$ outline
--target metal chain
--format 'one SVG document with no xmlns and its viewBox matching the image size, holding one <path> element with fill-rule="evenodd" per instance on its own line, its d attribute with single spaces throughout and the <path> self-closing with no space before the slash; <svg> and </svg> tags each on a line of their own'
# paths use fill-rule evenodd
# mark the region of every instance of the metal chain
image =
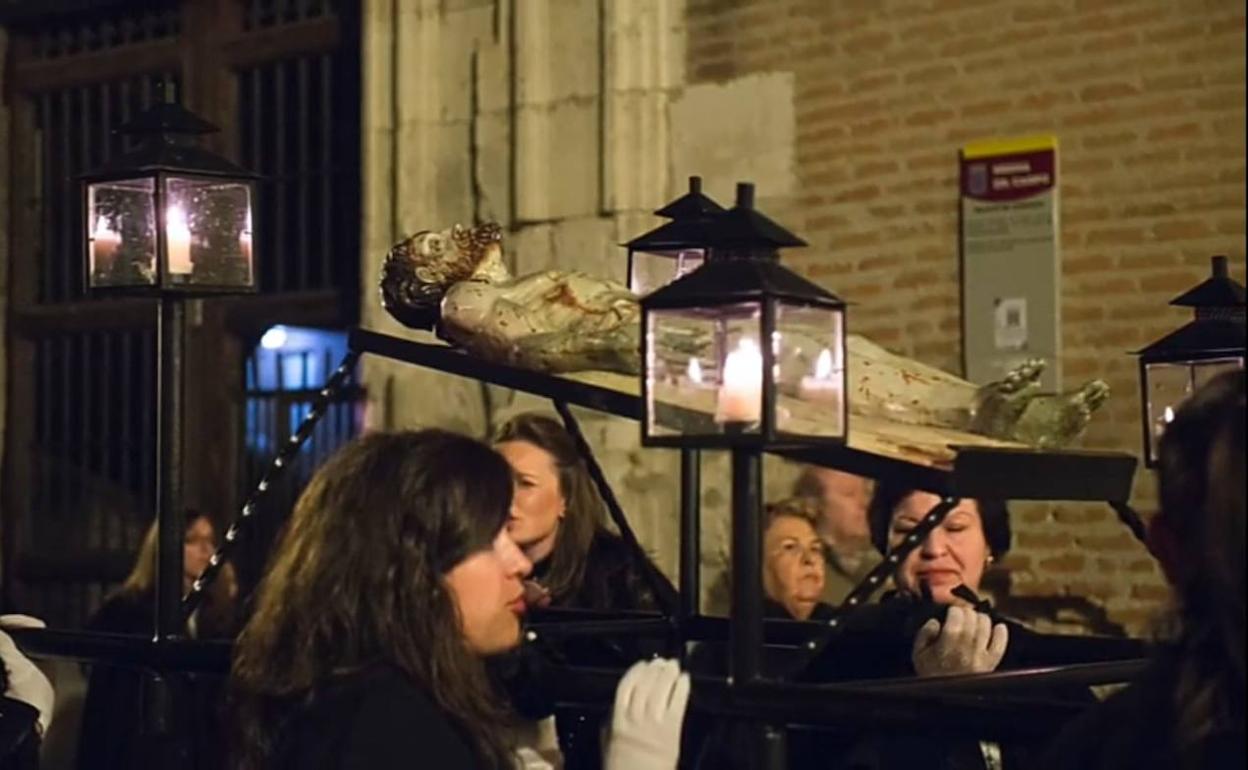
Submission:
<svg viewBox="0 0 1248 770">
<path fill-rule="evenodd" d="M 869 600 L 872 594 L 881 587 L 885 580 L 910 553 L 916 549 L 932 530 L 941 524 L 950 511 L 958 505 L 960 498 L 945 497 L 927 513 L 919 523 L 855 586 L 837 608 L 834 616 L 827 621 L 826 625 L 831 629 L 838 628 L 844 614 Z M 822 641 L 812 641 L 807 644 L 813 650 L 820 651 L 832 637 L 826 634 Z"/>
<path fill-rule="evenodd" d="M 184 619 L 189 619 L 202 601 L 206 590 L 214 581 L 237 541 L 243 527 L 258 509 L 258 501 L 264 497 L 274 482 L 281 476 L 323 415 L 330 400 L 346 384 L 360 354 L 351 350 L 344 358 L 317 395 L 310 410 L 297 429 L 277 454 L 268 469 L 242 507 L 239 515 L 226 532 L 223 539 L 204 570 L 193 582 L 190 589 L 182 599 L 181 611 Z"/>
</svg>

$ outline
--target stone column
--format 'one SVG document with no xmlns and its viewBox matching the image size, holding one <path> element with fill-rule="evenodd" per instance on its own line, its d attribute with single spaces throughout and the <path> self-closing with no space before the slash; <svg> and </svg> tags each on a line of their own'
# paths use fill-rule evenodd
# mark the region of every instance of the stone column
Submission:
<svg viewBox="0 0 1248 770">
<path fill-rule="evenodd" d="M 366 327 L 417 338 L 428 336 L 399 326 L 380 308 L 376 287 L 381 262 L 391 243 L 418 230 L 493 219 L 503 226 L 509 263 L 517 274 L 558 267 L 624 280 L 626 253 L 618 244 L 659 223 L 649 212 L 679 192 L 685 181 L 671 179 L 669 106 L 684 81 L 683 0 L 503 0 L 450 3 L 427 0 L 367 0 L 364 9 L 364 283 L 363 323 Z M 381 428 L 440 424 L 482 436 L 508 416 L 527 409 L 550 410 L 542 400 L 401 364 L 369 359 L 363 373 L 370 393 L 371 423 Z M 665 570 L 675 578 L 678 487 L 670 452 L 640 450 L 637 423 L 580 410 L 579 417 L 637 533 Z"/>
</svg>

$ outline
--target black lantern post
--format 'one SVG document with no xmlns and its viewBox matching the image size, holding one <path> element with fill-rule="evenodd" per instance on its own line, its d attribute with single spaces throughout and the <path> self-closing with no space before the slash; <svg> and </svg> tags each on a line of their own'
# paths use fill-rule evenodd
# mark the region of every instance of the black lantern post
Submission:
<svg viewBox="0 0 1248 770">
<path fill-rule="evenodd" d="M 1194 320 L 1139 351 L 1144 454 L 1146 466 L 1153 467 L 1157 460 L 1158 440 L 1180 404 L 1196 389 L 1221 372 L 1245 367 L 1245 287 L 1229 277 L 1227 256 L 1213 256 L 1212 261 L 1212 276 L 1202 283 L 1172 300 L 1171 305 L 1194 308 Z"/>
<path fill-rule="evenodd" d="M 730 623 L 730 674 L 734 687 L 751 687 L 760 679 L 763 638 L 762 570 L 761 451 L 781 445 L 842 444 L 846 438 L 845 304 L 836 296 L 779 265 L 778 249 L 806 243 L 754 209 L 754 185 L 742 182 L 737 188 L 736 206 L 713 218 L 708 228 L 710 252 L 703 265 L 642 298 L 642 445 L 677 447 L 687 451 L 718 447 L 732 449 L 732 611 Z M 749 731 L 751 767 L 773 767 L 775 756 L 782 756 L 783 732 L 756 725 Z"/>
<path fill-rule="evenodd" d="M 186 300 L 197 297 L 256 291 L 252 212 L 257 176 L 193 143 L 196 137 L 218 129 L 176 104 L 161 101 L 118 130 L 142 138 L 138 147 L 82 178 L 85 284 L 93 295 L 125 294 L 156 297 L 159 306 L 157 359 L 156 514 L 159 533 L 155 641 L 182 634 L 185 626 L 180 615 L 182 576 L 182 372 Z"/>
<path fill-rule="evenodd" d="M 688 193 L 653 212 L 671 220 L 625 244 L 628 250 L 628 287 L 635 295 L 645 295 L 696 269 L 705 261 L 708 249 L 708 226 L 723 209 L 718 203 L 702 193 L 702 179 L 698 176 L 690 176 Z"/>
</svg>

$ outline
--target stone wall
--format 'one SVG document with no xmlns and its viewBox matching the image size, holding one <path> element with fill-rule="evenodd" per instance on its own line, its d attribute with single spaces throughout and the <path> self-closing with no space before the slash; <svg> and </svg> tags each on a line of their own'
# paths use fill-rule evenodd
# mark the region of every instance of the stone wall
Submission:
<svg viewBox="0 0 1248 770">
<path fill-rule="evenodd" d="M 1086 445 L 1140 453 L 1135 360 L 1127 354 L 1184 322 L 1185 314 L 1165 303 L 1207 275 L 1211 254 L 1228 254 L 1235 278 L 1243 280 L 1245 248 L 1245 8 L 1235 0 L 836 0 L 688 0 L 688 75 L 693 88 L 724 87 L 763 75 L 792 77 L 796 128 L 796 185 L 787 220 L 812 246 L 791 256 L 790 263 L 853 302 L 853 327 L 887 346 L 953 372 L 960 368 L 957 202 L 957 148 L 971 139 L 1053 133 L 1060 143 L 1063 377 L 1067 386 L 1101 376 L 1114 393 L 1086 436 Z M 1152 561 L 1105 507 L 1025 506 L 1015 512 L 1016 549 L 1010 561 L 1014 594 L 1039 597 L 1086 596 L 1107 609 L 1110 619 L 1140 631 L 1166 594 Z M 1151 476 L 1138 474 L 1134 502 L 1147 513 L 1155 504 Z"/>
<path fill-rule="evenodd" d="M 381 260 L 391 243 L 415 231 L 483 220 L 502 223 L 509 264 L 519 273 L 550 267 L 577 268 L 623 280 L 626 254 L 616 245 L 659 222 L 649 214 L 681 185 L 671 174 L 668 106 L 683 77 L 683 19 L 676 4 L 654 0 L 604 4 L 574 0 L 531 2 L 404 2 L 365 3 L 364 78 L 365 154 L 365 268 L 364 326 L 418 336 L 397 326 L 379 306 L 375 285 Z M 371 424 L 382 426 L 444 425 L 483 436 L 508 415 L 527 409 L 551 409 L 541 400 L 408 366 L 367 359 Z M 676 480 L 669 471 L 674 458 L 667 452 L 641 452 L 637 424 L 579 410 L 585 430 L 640 538 L 670 575 L 676 575 Z M 708 564 L 721 552 L 713 532 L 708 539 Z M 713 483 L 707 491 L 710 512 L 722 497 Z"/>
<path fill-rule="evenodd" d="M 679 193 L 689 173 L 703 174 L 710 194 L 726 203 L 738 178 L 757 182 L 761 207 L 812 243 L 786 261 L 853 302 L 853 327 L 900 352 L 953 371 L 959 370 L 956 149 L 971 138 L 1056 133 L 1061 157 L 1064 378 L 1071 385 L 1093 376 L 1107 379 L 1115 394 L 1086 437 L 1089 446 L 1139 451 L 1133 350 L 1184 320 L 1164 303 L 1206 273 L 1210 254 L 1227 253 L 1242 280 L 1244 257 L 1244 8 L 1231 0 L 1109 2 L 1084 0 L 687 0 L 505 0 L 367 0 L 364 33 L 365 326 L 401 331 L 378 306 L 374 280 L 388 245 L 419 229 L 492 218 L 505 226 L 508 255 L 520 273 L 555 265 L 623 278 L 624 251 L 615 245 L 657 223 L 648 211 Z M 1028 506 L 1015 512 L 1016 550 L 1008 562 L 1015 595 L 1040 598 L 1087 597 L 1109 620 L 1139 632 L 1165 592 L 1151 560 L 1102 506 Z M 482 435 L 507 414 L 541 403 L 455 378 L 370 359 L 365 366 L 375 426 L 446 425 Z M 585 427 L 635 527 L 665 570 L 675 578 L 677 490 L 672 453 L 638 448 L 637 425 L 584 412 Z M 727 556 L 727 468 L 722 458 L 707 458 L 704 473 L 704 585 L 721 570 Z M 765 473 L 771 496 L 784 493 L 792 470 L 772 462 Z M 1140 473 L 1135 502 L 1152 507 L 1151 479 Z"/>
</svg>

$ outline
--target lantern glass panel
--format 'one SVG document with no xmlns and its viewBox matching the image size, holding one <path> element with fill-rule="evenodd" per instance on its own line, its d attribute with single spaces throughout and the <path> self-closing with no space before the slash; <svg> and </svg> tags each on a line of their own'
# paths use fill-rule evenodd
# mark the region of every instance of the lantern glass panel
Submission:
<svg viewBox="0 0 1248 770">
<path fill-rule="evenodd" d="M 837 438 L 845 436 L 845 384 L 844 309 L 777 302 L 776 326 L 773 336 L 777 398 L 776 428 L 779 433 L 810 437 Z"/>
<path fill-rule="evenodd" d="M 629 289 L 638 296 L 642 296 L 666 285 L 702 265 L 705 257 L 704 250 L 699 248 L 688 248 L 668 251 L 634 251 L 630 253 L 630 273 L 628 279 Z"/>
<path fill-rule="evenodd" d="M 711 308 L 650 310 L 647 315 L 646 377 L 647 381 L 647 434 L 652 436 L 756 434 L 760 432 L 763 406 L 763 365 L 760 345 L 762 312 L 759 303 L 741 303 Z"/>
<path fill-rule="evenodd" d="M 1221 373 L 1243 368 L 1244 360 L 1239 357 L 1218 358 L 1146 363 L 1145 371 L 1147 399 L 1146 408 L 1150 431 L 1148 452 L 1150 462 L 1156 462 L 1159 439 L 1181 405 L 1193 392 Z"/>
<path fill-rule="evenodd" d="M 1217 376 L 1228 371 L 1233 371 L 1244 368 L 1244 359 L 1240 357 L 1221 358 L 1195 361 L 1192 364 L 1194 389 L 1198 389 Z"/>
<path fill-rule="evenodd" d="M 1163 362 L 1146 364 L 1145 371 L 1147 391 L 1147 415 L 1150 432 L 1150 458 L 1155 461 L 1157 443 L 1167 425 L 1174 419 L 1174 415 L 1180 403 L 1188 397 L 1192 391 L 1192 370 L 1189 362 Z"/>
<path fill-rule="evenodd" d="M 170 283 L 226 287 L 249 287 L 253 285 L 252 197 L 250 184 L 242 181 L 195 177 L 171 176 L 165 180 L 165 230 L 167 253 L 168 279 Z"/>
<path fill-rule="evenodd" d="M 154 285 L 157 280 L 156 261 L 157 255 L 155 207 L 153 197 L 155 182 L 151 176 L 141 178 L 95 182 L 87 185 L 87 201 L 88 283 L 89 287 Z"/>
</svg>

